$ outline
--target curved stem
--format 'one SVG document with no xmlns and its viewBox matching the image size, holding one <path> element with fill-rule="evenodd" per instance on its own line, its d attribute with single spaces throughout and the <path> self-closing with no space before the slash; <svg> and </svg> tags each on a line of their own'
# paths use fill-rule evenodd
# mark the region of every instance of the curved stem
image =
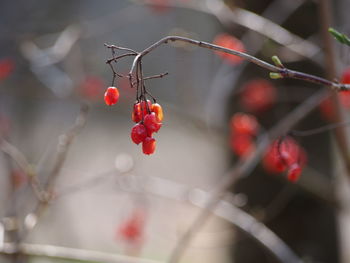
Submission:
<svg viewBox="0 0 350 263">
<path fill-rule="evenodd" d="M 339 91 L 346 90 L 350 90 L 350 84 L 345 84 L 332 81 L 313 75 L 297 71 L 282 67 L 279 67 L 259 59 L 255 57 L 245 53 L 230 49 L 219 46 L 211 43 L 196 40 L 184 37 L 176 36 L 168 36 L 161 39 L 142 51 L 137 54 L 133 62 L 130 70 L 129 75 L 134 71 L 137 64 L 143 57 L 160 46 L 167 43 L 177 41 L 184 42 L 189 44 L 198 46 L 202 48 L 206 48 L 214 51 L 218 51 L 238 56 L 246 60 L 270 71 L 270 72 L 279 73 L 282 78 L 292 78 L 314 83 L 327 86 L 335 90 Z"/>
</svg>

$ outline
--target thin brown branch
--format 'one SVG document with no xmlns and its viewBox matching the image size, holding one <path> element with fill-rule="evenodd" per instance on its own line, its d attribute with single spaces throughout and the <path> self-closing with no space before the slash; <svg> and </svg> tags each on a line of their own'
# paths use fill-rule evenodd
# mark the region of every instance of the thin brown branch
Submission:
<svg viewBox="0 0 350 263">
<path fill-rule="evenodd" d="M 163 38 L 137 54 L 130 69 L 129 76 L 131 76 L 140 60 L 146 55 L 160 46 L 164 44 L 171 42 L 179 41 L 198 46 L 202 48 L 206 48 L 214 51 L 218 51 L 238 56 L 246 60 L 270 71 L 276 73 L 280 74 L 281 77 L 286 78 L 292 78 L 314 83 L 327 86 L 337 91 L 344 90 L 350 90 L 350 84 L 345 84 L 332 81 L 313 75 L 302 72 L 297 71 L 286 68 L 282 68 L 266 62 L 248 54 L 234 50 L 215 45 L 211 43 L 200 41 L 194 40 L 189 38 L 177 36 L 168 36 Z"/>
</svg>

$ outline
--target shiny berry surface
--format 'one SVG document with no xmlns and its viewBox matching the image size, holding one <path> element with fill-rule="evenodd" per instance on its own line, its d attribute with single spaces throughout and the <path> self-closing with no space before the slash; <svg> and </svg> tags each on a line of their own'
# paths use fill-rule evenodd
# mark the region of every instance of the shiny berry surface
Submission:
<svg viewBox="0 0 350 263">
<path fill-rule="evenodd" d="M 241 52 L 245 52 L 246 51 L 244 46 L 242 42 L 238 39 L 231 35 L 224 33 L 220 33 L 222 34 L 217 35 L 213 41 L 214 44 L 220 46 Z M 222 52 L 217 51 L 216 53 L 222 58 L 226 61 L 232 64 L 237 64 L 244 60 L 241 57 L 234 55 Z"/>
<path fill-rule="evenodd" d="M 152 113 L 148 114 L 144 117 L 144 124 L 146 128 L 149 133 L 158 132 L 159 128 L 160 130 L 161 125 L 162 124 L 157 121 L 156 115 L 153 111 Z"/>
<path fill-rule="evenodd" d="M 108 88 L 105 93 L 104 96 L 105 103 L 109 106 L 111 106 L 117 103 L 119 99 L 119 92 L 117 88 L 115 87 L 108 87 Z"/>
<path fill-rule="evenodd" d="M 132 141 L 136 144 L 138 144 L 144 141 L 147 136 L 147 134 L 146 127 L 142 124 L 138 123 L 132 128 L 131 133 L 131 137 Z"/>
<path fill-rule="evenodd" d="M 160 122 L 162 122 L 163 118 L 163 110 L 161 106 L 162 105 L 157 104 L 159 103 L 154 103 L 153 105 L 152 103 L 151 110 L 151 111 L 155 113 L 157 121 Z"/>
<path fill-rule="evenodd" d="M 140 122 L 142 119 L 141 104 L 139 103 L 137 103 L 133 105 L 132 116 L 132 121 L 136 123 Z"/>
<path fill-rule="evenodd" d="M 146 137 L 142 144 L 142 149 L 144 154 L 149 155 L 154 153 L 156 148 L 156 140 L 154 138 L 150 137 Z"/>
</svg>

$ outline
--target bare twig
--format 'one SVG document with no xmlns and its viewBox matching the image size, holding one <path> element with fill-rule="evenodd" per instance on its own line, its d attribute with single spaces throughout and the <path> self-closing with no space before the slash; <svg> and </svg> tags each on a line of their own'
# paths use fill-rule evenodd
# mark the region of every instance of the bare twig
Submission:
<svg viewBox="0 0 350 263">
<path fill-rule="evenodd" d="M 350 90 L 350 84 L 345 84 L 332 81 L 313 75 L 297 71 L 292 70 L 287 68 L 281 67 L 276 66 L 245 53 L 230 49 L 219 46 L 206 42 L 195 40 L 189 38 L 177 36 L 167 36 L 158 41 L 142 51 L 138 53 L 134 59 L 133 63 L 129 72 L 129 76 L 131 76 L 140 61 L 146 55 L 163 44 L 178 41 L 187 43 L 198 46 L 202 48 L 206 48 L 215 51 L 219 51 L 230 54 L 238 56 L 246 60 L 270 71 L 271 72 L 280 74 L 280 78 L 292 78 L 314 83 L 327 86 L 337 91 Z"/>
</svg>

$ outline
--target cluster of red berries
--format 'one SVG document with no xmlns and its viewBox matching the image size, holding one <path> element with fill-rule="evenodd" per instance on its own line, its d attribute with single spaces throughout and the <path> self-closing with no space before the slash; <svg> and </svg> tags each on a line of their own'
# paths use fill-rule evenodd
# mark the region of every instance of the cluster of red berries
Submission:
<svg viewBox="0 0 350 263">
<path fill-rule="evenodd" d="M 142 147 L 143 153 L 148 155 L 155 153 L 156 144 L 156 140 L 152 136 L 154 132 L 158 132 L 162 125 L 163 116 L 163 112 L 162 108 L 158 103 L 154 102 L 153 104 L 148 100 L 146 101 L 136 102 L 133 107 L 132 116 L 132 120 L 136 123 L 131 131 L 131 137 L 132 141 L 136 144 L 140 144 L 142 141 Z"/>
<path fill-rule="evenodd" d="M 306 161 L 306 154 L 303 148 L 293 139 L 289 137 L 277 140 L 272 143 L 266 152 L 263 159 L 263 166 L 268 173 L 278 173 L 287 172 L 287 179 L 292 182 L 296 182 L 299 178 Z M 233 152 L 239 157 L 244 159 L 255 150 L 255 138 L 258 134 L 260 126 L 255 116 L 246 113 L 238 112 L 231 117 L 230 124 L 230 146 Z"/>
<path fill-rule="evenodd" d="M 216 45 L 241 52 L 246 52 L 245 48 L 243 44 L 240 40 L 233 36 L 226 33 L 221 33 L 214 38 L 213 43 Z M 234 65 L 238 64 L 244 60 L 241 57 L 234 55 L 218 51 L 215 53 L 220 56 L 223 60 L 228 62 L 229 63 Z"/>
<path fill-rule="evenodd" d="M 263 165 L 266 170 L 271 173 L 278 173 L 287 172 L 287 176 L 288 180 L 292 182 L 296 182 L 299 178 L 301 174 L 307 158 L 304 149 L 293 139 L 289 137 L 281 138 L 273 142 L 265 154 L 263 161 Z"/>
<path fill-rule="evenodd" d="M 131 130 L 131 137 L 132 141 L 136 144 L 142 143 L 142 147 L 143 153 L 149 155 L 154 153 L 156 148 L 156 140 L 152 137 L 153 133 L 158 132 L 162 125 L 163 115 L 163 111 L 161 106 L 154 99 L 154 104 L 149 100 L 142 100 L 134 103 L 132 113 L 132 121 L 136 123 Z M 110 106 L 116 104 L 119 99 L 119 92 L 117 88 L 113 87 L 109 87 L 106 91 L 104 95 L 104 99 L 106 104 Z"/>
</svg>

